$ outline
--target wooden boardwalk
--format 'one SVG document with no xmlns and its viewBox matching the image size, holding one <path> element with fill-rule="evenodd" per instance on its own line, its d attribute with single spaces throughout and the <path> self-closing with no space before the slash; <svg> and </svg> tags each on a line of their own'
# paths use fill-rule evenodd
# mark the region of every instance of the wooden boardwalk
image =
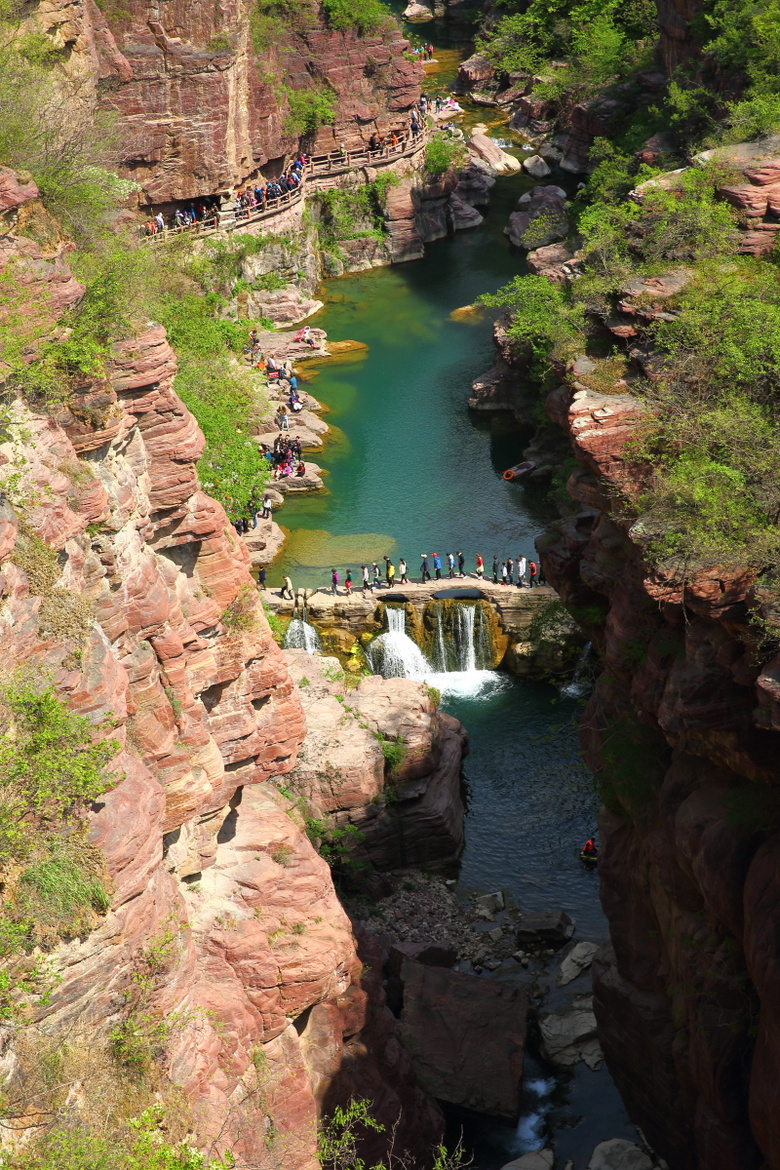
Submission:
<svg viewBox="0 0 780 1170">
<path fill-rule="evenodd" d="M 164 245 L 184 235 L 191 235 L 199 238 L 212 236 L 225 231 L 243 230 L 254 224 L 272 222 L 285 212 L 301 203 L 309 192 L 332 186 L 332 179 L 350 174 L 364 166 L 380 169 L 402 158 L 414 157 L 424 149 L 428 141 L 427 127 L 423 126 L 417 136 L 408 135 L 395 146 L 388 145 L 376 150 L 335 151 L 325 155 L 314 156 L 306 162 L 300 186 L 266 203 L 261 207 L 238 212 L 233 208 L 219 212 L 202 221 L 175 228 L 165 228 L 153 235 L 142 237 L 141 242 L 147 246 Z"/>
</svg>

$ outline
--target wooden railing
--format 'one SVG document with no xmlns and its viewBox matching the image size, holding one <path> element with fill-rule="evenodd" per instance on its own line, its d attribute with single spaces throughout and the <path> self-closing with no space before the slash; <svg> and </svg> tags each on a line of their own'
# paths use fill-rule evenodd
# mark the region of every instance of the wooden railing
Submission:
<svg viewBox="0 0 780 1170">
<path fill-rule="evenodd" d="M 328 154 L 314 156 L 306 162 L 301 184 L 296 188 L 258 206 L 237 211 L 233 208 L 209 214 L 204 220 L 173 227 L 165 227 L 154 234 L 142 237 L 142 243 L 151 245 L 167 243 L 183 235 L 210 236 L 223 231 L 241 230 L 254 223 L 270 220 L 300 203 L 304 199 L 307 187 L 319 189 L 318 179 L 328 179 L 353 172 L 363 166 L 382 167 L 398 159 L 416 154 L 427 143 L 427 127 L 422 126 L 419 135 L 408 134 L 395 145 L 386 145 L 376 150 L 335 151 Z"/>
</svg>

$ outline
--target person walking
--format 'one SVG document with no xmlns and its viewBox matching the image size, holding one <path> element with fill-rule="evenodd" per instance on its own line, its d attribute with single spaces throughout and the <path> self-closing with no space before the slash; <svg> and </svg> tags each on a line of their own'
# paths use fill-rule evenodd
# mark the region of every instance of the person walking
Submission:
<svg viewBox="0 0 780 1170">
<path fill-rule="evenodd" d="M 484 570 L 484 562 L 483 558 L 481 554 L 476 554 L 476 573 L 477 577 L 481 580 L 483 576 Z"/>
<path fill-rule="evenodd" d="M 352 588 L 353 580 L 351 570 L 347 569 L 344 582 L 346 596 L 350 598 Z"/>
<path fill-rule="evenodd" d="M 280 431 L 289 431 L 289 418 L 286 407 L 282 405 L 279 409 L 278 415 L 279 427 Z"/>
<path fill-rule="evenodd" d="M 398 568 L 400 577 L 400 584 L 408 583 L 408 579 L 407 572 L 408 571 L 407 564 L 403 558 L 399 559 L 399 564 Z"/>
<path fill-rule="evenodd" d="M 261 518 L 263 519 L 267 519 L 271 518 L 272 512 L 272 500 L 269 494 L 266 492 L 263 496 Z"/>
<path fill-rule="evenodd" d="M 458 563 L 458 574 L 461 578 L 465 577 L 464 566 L 465 568 L 465 558 L 461 550 L 457 553 Z"/>
<path fill-rule="evenodd" d="M 508 585 L 513 586 L 514 562 L 510 556 L 507 561 L 507 575 Z"/>
<path fill-rule="evenodd" d="M 507 566 L 506 562 L 501 562 L 501 584 L 505 586 L 508 584 L 507 578 Z"/>
<path fill-rule="evenodd" d="M 529 566 L 529 587 L 532 588 L 537 584 L 537 576 L 538 572 L 536 563 L 534 561 L 530 561 Z"/>
<path fill-rule="evenodd" d="M 365 564 L 361 566 L 362 578 L 362 594 L 364 598 L 370 594 L 371 590 L 370 574 L 367 566 Z"/>
<path fill-rule="evenodd" d="M 294 600 L 294 593 L 291 579 L 287 574 L 283 578 L 283 587 L 280 595 L 282 598 L 289 597 L 290 600 Z"/>
<path fill-rule="evenodd" d="M 436 581 L 441 579 L 441 560 L 440 555 L 435 551 L 433 555 L 433 564 L 435 577 Z"/>
<path fill-rule="evenodd" d="M 331 573 L 331 577 L 332 591 L 333 595 L 338 595 L 339 575 L 337 569 L 333 568 Z"/>
<path fill-rule="evenodd" d="M 372 562 L 373 580 L 373 587 L 378 590 L 381 586 L 381 573 L 377 562 Z"/>
<path fill-rule="evenodd" d="M 265 589 L 266 579 L 266 570 L 264 565 L 260 565 L 258 571 L 258 589 Z"/>
<path fill-rule="evenodd" d="M 517 559 L 517 580 L 518 588 L 524 588 L 526 583 L 525 579 L 527 567 L 527 560 L 521 553 Z"/>
<path fill-rule="evenodd" d="M 388 588 L 392 588 L 394 584 L 396 570 L 392 561 L 388 560 L 386 567 L 386 579 Z"/>
<path fill-rule="evenodd" d="M 420 569 L 421 577 L 421 583 L 424 584 L 431 579 L 431 577 L 428 566 L 428 554 L 421 554 L 421 565 Z"/>
<path fill-rule="evenodd" d="M 493 558 L 492 569 L 493 583 L 498 585 L 499 575 L 499 564 L 497 555 L 494 554 Z"/>
<path fill-rule="evenodd" d="M 448 576 L 451 580 L 455 577 L 455 560 L 454 556 L 451 552 L 447 554 L 448 570 Z"/>
</svg>

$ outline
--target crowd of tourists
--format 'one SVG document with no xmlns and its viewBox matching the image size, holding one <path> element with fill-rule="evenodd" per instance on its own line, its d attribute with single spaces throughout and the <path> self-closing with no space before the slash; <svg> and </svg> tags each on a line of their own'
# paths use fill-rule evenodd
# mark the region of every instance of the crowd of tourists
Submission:
<svg viewBox="0 0 780 1170">
<path fill-rule="evenodd" d="M 423 43 L 412 47 L 411 52 L 419 59 L 423 61 L 434 61 L 434 46 L 430 43 Z"/>
<path fill-rule="evenodd" d="M 142 235 L 149 237 L 153 237 L 167 230 L 182 231 L 190 229 L 195 225 L 206 227 L 217 226 L 219 221 L 220 206 L 217 196 L 192 202 L 183 207 L 177 208 L 166 220 L 161 211 L 151 215 L 149 219 L 142 225 Z"/>
<path fill-rule="evenodd" d="M 466 572 L 466 557 L 460 551 L 443 556 L 437 552 L 421 554 L 419 580 L 422 585 L 431 580 L 451 579 L 473 576 L 480 580 L 485 579 L 485 562 L 481 554 L 476 554 L 474 574 Z M 495 584 L 531 589 L 547 583 L 540 563 L 519 553 L 516 559 L 511 557 L 504 561 L 493 556 L 492 579 Z M 408 563 L 401 557 L 396 565 L 390 557 L 383 556 L 383 567 L 376 561 L 360 565 L 359 588 L 364 597 L 372 596 L 374 590 L 410 583 Z M 330 582 L 332 595 L 339 595 L 342 584 L 345 596 L 350 596 L 358 586 L 351 568 L 344 570 L 343 579 L 340 570 L 335 567 L 330 570 Z M 282 596 L 293 596 L 292 582 L 285 576 Z M 263 574 L 261 586 L 265 585 L 265 574 Z"/>
</svg>

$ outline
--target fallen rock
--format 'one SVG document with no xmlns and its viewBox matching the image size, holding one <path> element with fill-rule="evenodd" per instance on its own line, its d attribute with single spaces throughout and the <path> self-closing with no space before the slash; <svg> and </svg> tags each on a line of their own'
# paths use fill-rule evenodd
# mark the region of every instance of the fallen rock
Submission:
<svg viewBox="0 0 780 1170">
<path fill-rule="evenodd" d="M 554 1064 L 567 1067 L 584 1060 L 588 1067 L 595 1070 L 601 1067 L 604 1058 L 596 1034 L 596 1020 L 593 1010 L 591 997 L 577 1001 L 566 1014 L 550 1014 L 540 1020 L 543 1055 Z"/>
<path fill-rule="evenodd" d="M 521 916 L 520 923 L 517 930 L 517 943 L 544 943 L 561 946 L 572 937 L 575 927 L 574 921 L 563 911 L 545 913 L 526 913 Z"/>
<path fill-rule="evenodd" d="M 496 181 L 495 176 L 487 173 L 478 167 L 471 164 L 459 173 L 456 193 L 459 198 L 473 206 L 487 206 L 490 201 L 490 191 Z"/>
<path fill-rule="evenodd" d="M 416 1073 L 423 1088 L 436 1098 L 485 1113 L 515 1119 L 519 1109 L 528 998 L 523 989 L 511 983 L 490 981 L 474 976 L 406 961 L 403 966 L 404 1005 L 400 1020 L 402 1042 L 411 1054 Z"/>
<path fill-rule="evenodd" d="M 579 942 L 573 947 L 564 958 L 560 965 L 557 986 L 565 986 L 576 978 L 591 965 L 593 957 L 598 949 L 597 944 L 590 942 Z"/>
<path fill-rule="evenodd" d="M 303 321 L 317 312 L 323 307 L 323 302 L 306 296 L 294 285 L 285 288 L 267 291 L 252 291 L 238 296 L 237 301 L 241 316 L 253 319 L 264 317 L 271 320 L 278 325 L 292 325 Z"/>
<path fill-rule="evenodd" d="M 480 896 L 475 899 L 475 905 L 479 908 L 486 909 L 492 913 L 505 909 L 505 900 L 503 891 L 500 890 Z"/>
<path fill-rule="evenodd" d="M 554 1151 L 545 1149 L 526 1154 L 504 1165 L 500 1170 L 552 1170 L 554 1163 Z"/>
<path fill-rule="evenodd" d="M 429 21 L 434 19 L 434 12 L 426 6 L 413 0 L 404 10 L 402 14 L 405 19 L 417 21 Z"/>
<path fill-rule="evenodd" d="M 588 1166 L 588 1170 L 654 1170 L 655 1164 L 651 1158 L 635 1144 L 623 1139 L 613 1139 L 599 1144 L 595 1149 Z"/>
<path fill-rule="evenodd" d="M 459 64 L 457 76 L 457 86 L 460 91 L 469 91 L 481 83 L 493 81 L 495 77 L 494 66 L 487 57 L 480 53 L 476 53 Z"/>
<path fill-rule="evenodd" d="M 522 168 L 533 177 L 538 178 L 543 178 L 551 175 L 551 169 L 547 162 L 538 155 L 533 155 L 522 161 Z"/>
<path fill-rule="evenodd" d="M 520 161 L 508 154 L 494 143 L 484 133 L 474 132 L 467 145 L 470 154 L 486 163 L 499 173 L 513 173 L 519 171 L 521 167 Z M 543 173 L 550 174 L 549 168 Z"/>
<path fill-rule="evenodd" d="M 455 230 L 462 230 L 480 226 L 483 221 L 483 216 L 472 206 L 460 198 L 456 192 L 450 196 L 450 208 L 452 215 L 453 226 Z"/>
</svg>

